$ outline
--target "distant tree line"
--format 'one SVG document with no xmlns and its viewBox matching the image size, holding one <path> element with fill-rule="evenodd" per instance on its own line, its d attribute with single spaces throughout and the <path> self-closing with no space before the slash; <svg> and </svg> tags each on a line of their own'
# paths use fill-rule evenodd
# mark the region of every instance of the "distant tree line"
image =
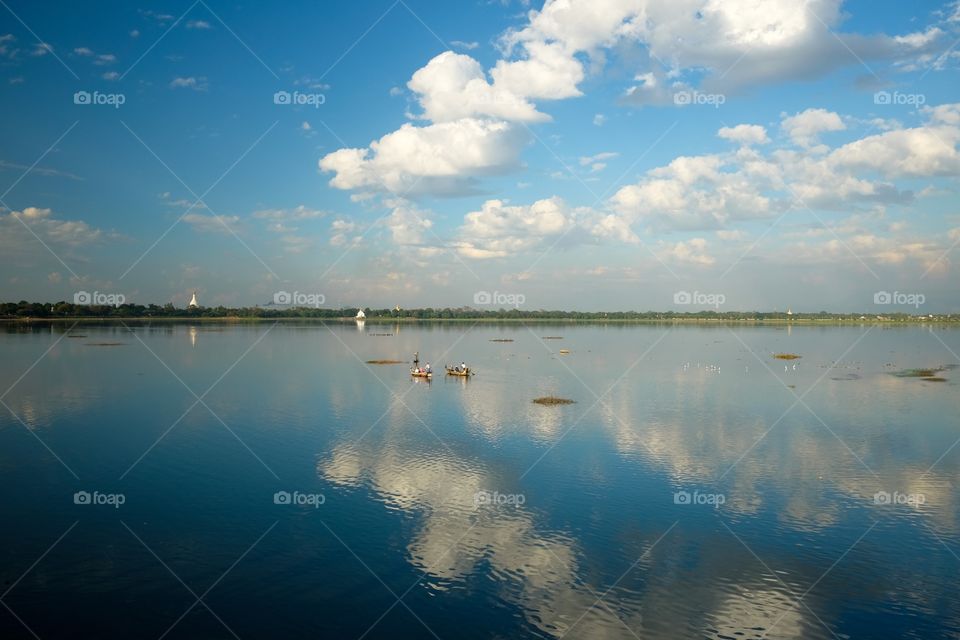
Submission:
<svg viewBox="0 0 960 640">
<path fill-rule="evenodd" d="M 917 320 L 920 316 L 903 313 L 832 313 L 825 311 L 814 313 L 796 313 L 748 311 L 723 311 L 707 310 L 692 312 L 654 311 L 628 311 L 606 312 L 507 309 L 481 310 L 468 307 L 450 308 L 428 308 L 415 309 L 363 309 L 368 320 L 408 319 L 489 320 L 565 320 L 652 321 L 681 319 L 694 320 L 756 321 L 791 320 L 857 320 L 864 318 L 874 320 L 880 317 L 889 321 Z M 159 305 L 124 304 L 116 306 L 74 304 L 70 302 L 42 303 L 22 301 L 18 302 L 0 302 L 0 319 L 103 318 L 266 318 L 340 319 L 355 317 L 358 308 L 273 307 L 248 307 L 234 308 L 222 307 L 178 308 L 171 304 Z M 937 321 L 960 321 L 960 313 L 935 316 Z"/>
</svg>

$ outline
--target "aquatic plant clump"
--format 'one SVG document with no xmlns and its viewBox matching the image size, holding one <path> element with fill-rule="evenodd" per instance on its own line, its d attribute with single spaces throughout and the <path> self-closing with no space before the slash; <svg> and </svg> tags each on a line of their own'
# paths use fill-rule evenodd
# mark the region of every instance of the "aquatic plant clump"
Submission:
<svg viewBox="0 0 960 640">
<path fill-rule="evenodd" d="M 378 359 L 374 360 L 369 360 L 365 362 L 368 364 L 381 365 L 400 364 L 404 364 L 404 361 L 399 360 L 383 359 Z"/>
<path fill-rule="evenodd" d="M 892 372 L 892 375 L 902 378 L 929 378 L 936 377 L 938 373 L 944 372 L 945 368 L 941 367 L 936 368 L 928 368 L 906 369 L 894 372 Z"/>
<path fill-rule="evenodd" d="M 576 401 L 569 399 L 550 396 L 544 396 L 546 397 L 535 398 L 532 402 L 537 404 L 550 406 L 555 405 L 563 405 L 574 404 Z"/>
<path fill-rule="evenodd" d="M 785 360 L 791 360 L 800 359 L 802 356 L 796 354 L 788 353 L 777 353 L 772 356 L 776 359 Z"/>
</svg>

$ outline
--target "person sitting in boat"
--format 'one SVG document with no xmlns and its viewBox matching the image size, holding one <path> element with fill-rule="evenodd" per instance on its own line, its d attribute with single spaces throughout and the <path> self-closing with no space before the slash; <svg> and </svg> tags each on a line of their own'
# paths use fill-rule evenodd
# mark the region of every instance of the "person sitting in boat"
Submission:
<svg viewBox="0 0 960 640">
<path fill-rule="evenodd" d="M 458 371 L 466 373 L 467 372 L 467 368 L 465 364 L 466 363 L 462 361 L 458 368 Z"/>
<path fill-rule="evenodd" d="M 424 373 L 431 373 L 431 367 L 430 363 L 427 363 L 424 369 Z"/>
</svg>

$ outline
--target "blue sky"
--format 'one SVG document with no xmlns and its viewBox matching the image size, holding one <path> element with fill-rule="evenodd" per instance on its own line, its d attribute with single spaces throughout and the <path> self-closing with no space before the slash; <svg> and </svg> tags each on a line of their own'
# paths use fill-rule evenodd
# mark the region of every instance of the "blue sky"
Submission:
<svg viewBox="0 0 960 640">
<path fill-rule="evenodd" d="M 120 293 L 129 301 L 186 303 L 195 288 L 204 304 L 265 304 L 281 291 L 322 295 L 327 306 L 480 306 L 484 290 L 531 309 L 761 309 L 960 312 L 955 245 L 960 242 L 957 178 L 960 173 L 960 10 L 956 2 L 626 0 L 539 2 L 218 3 L 204 2 L 61 4 L 10 2 L 0 9 L 0 87 L 4 101 L 0 155 L 0 300 L 71 300 L 77 291 Z"/>
</svg>

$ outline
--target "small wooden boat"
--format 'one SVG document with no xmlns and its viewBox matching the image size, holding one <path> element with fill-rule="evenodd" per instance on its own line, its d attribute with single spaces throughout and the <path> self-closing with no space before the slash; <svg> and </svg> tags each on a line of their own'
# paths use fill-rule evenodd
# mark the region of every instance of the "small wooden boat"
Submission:
<svg viewBox="0 0 960 640">
<path fill-rule="evenodd" d="M 446 373 L 453 376 L 466 377 L 473 375 L 473 372 L 468 368 L 464 370 L 458 370 L 454 367 L 446 366 Z"/>
<path fill-rule="evenodd" d="M 428 378 L 432 378 L 432 372 L 417 371 L 411 368 L 410 374 L 414 377 Z"/>
</svg>

